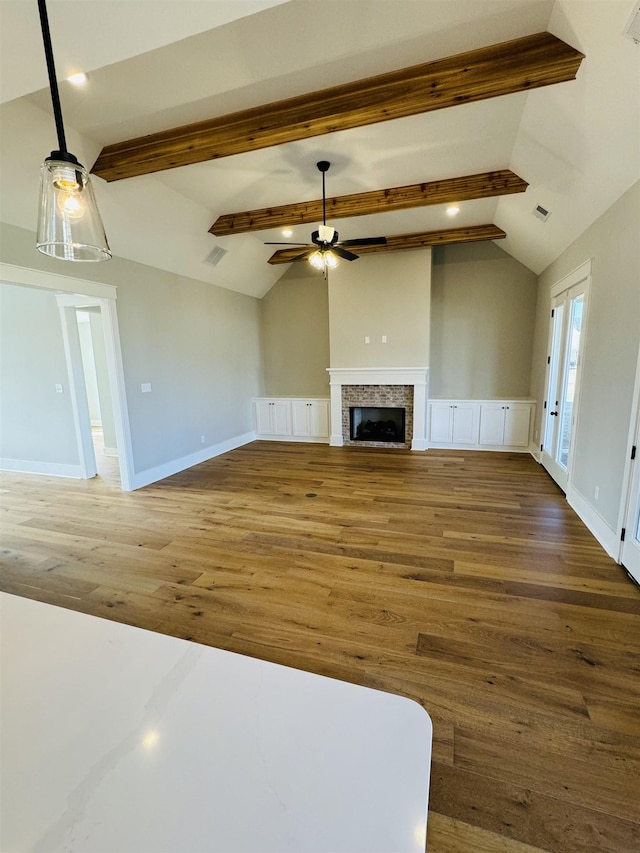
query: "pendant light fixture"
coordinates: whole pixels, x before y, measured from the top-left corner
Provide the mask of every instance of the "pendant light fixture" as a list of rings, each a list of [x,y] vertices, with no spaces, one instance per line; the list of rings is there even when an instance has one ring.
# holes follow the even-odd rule
[[[58,140],[58,150],[53,150],[41,166],[39,216],[37,236],[37,249],[44,254],[56,258],[73,262],[84,261],[94,262],[111,259],[111,254],[91,184],[88,172],[75,156],[67,150],[45,0],[38,0],[39,12],[53,108]]]

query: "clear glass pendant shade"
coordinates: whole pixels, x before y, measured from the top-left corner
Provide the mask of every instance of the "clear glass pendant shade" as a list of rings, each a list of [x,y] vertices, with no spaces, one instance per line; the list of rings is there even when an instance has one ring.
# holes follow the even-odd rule
[[[108,260],[111,254],[88,173],[82,164],[48,158],[41,166],[40,201],[37,241],[37,249],[44,254],[63,260],[94,262]]]

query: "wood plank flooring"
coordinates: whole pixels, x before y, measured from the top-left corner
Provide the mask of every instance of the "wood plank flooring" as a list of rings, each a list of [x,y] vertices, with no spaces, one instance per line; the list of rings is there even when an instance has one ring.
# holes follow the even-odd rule
[[[421,454],[397,449],[330,448],[325,445],[255,442],[137,492],[121,493],[112,459],[91,482],[3,473],[0,506],[2,512],[1,589],[9,592],[410,697],[423,704],[434,722],[434,739],[428,844],[429,853],[560,853],[640,850],[640,591],[598,545],[541,467],[529,455],[432,450]]]

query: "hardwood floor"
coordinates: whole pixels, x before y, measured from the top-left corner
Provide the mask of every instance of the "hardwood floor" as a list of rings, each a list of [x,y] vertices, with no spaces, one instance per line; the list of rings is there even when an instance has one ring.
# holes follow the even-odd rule
[[[423,704],[434,722],[434,737],[428,847],[430,853],[628,851],[640,850],[640,591],[598,545],[541,467],[528,455],[433,450],[428,452],[256,442],[139,491],[121,493],[113,465],[92,482],[7,474],[2,475],[2,590],[410,697]]]

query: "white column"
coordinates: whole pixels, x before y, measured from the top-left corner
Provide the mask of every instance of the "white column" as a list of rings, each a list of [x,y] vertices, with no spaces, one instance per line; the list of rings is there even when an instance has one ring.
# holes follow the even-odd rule
[[[339,447],[343,446],[342,423],[342,382],[340,378],[331,376],[330,381],[330,396],[331,400],[330,409],[330,438],[329,445]]]

